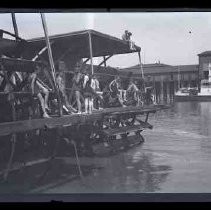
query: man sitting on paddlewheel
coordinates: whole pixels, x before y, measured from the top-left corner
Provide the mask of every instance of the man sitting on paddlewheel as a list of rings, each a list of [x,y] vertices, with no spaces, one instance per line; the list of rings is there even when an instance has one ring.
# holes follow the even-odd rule
[[[94,99],[94,109],[98,109],[99,110],[104,109],[102,108],[103,106],[103,100],[102,93],[100,89],[100,84],[98,79],[96,75],[93,75],[93,77],[91,83],[91,87],[93,88],[94,92],[93,91],[94,95],[93,93]]]
[[[42,116],[45,118],[49,118],[48,112],[50,111],[48,105],[49,90],[48,89],[38,78],[38,74],[40,73],[41,69],[41,67],[37,65],[35,70],[31,75],[30,80],[31,78],[31,86],[32,94],[38,98],[40,103],[42,112],[43,114]]]
[[[155,99],[154,101],[153,91],[153,87],[147,87],[145,88],[144,99],[144,104],[147,105],[156,104]]]
[[[64,75],[65,74],[61,71],[57,73],[56,77],[56,81],[59,88],[59,92],[61,97],[62,105],[63,110],[67,113],[69,114],[72,113],[76,113],[77,111],[76,109],[72,107],[68,100],[68,99],[65,88]]]
[[[135,83],[133,79],[131,77],[127,91],[127,98],[126,105],[129,106],[136,106],[138,103],[138,96],[137,94],[139,90]]]
[[[72,89],[74,93],[75,98],[77,105],[77,114],[82,114],[82,107],[81,98],[83,98],[84,101],[84,99],[82,95],[83,85],[84,80],[83,75],[81,72],[81,66],[76,66],[74,78],[73,76],[73,84]]]
[[[120,83],[120,78],[119,76],[115,76],[115,78],[109,85],[109,89],[110,93],[109,102],[110,107],[125,107],[124,103],[123,105],[123,100],[121,98],[119,89]]]

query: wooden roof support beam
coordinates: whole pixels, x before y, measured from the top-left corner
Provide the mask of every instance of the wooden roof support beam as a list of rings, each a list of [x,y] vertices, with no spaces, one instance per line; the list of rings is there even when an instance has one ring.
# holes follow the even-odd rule
[[[106,57],[104,55],[103,57],[104,63],[104,67],[106,67],[106,59],[105,61]]]
[[[105,56],[103,56],[104,60],[97,66],[97,71],[101,65],[104,64],[106,68],[106,61],[114,55],[111,55],[107,57]]]
[[[107,57],[103,56],[104,58],[104,59],[98,66],[98,67],[102,65],[103,64],[105,64],[107,60],[113,56],[114,55],[111,55]]]
[[[91,66],[91,70],[92,76],[94,74],[93,61],[93,50],[92,46],[93,48],[92,44],[92,40],[91,33],[92,32],[88,31],[89,44],[90,56]]]
[[[47,49],[47,46],[46,46],[40,50],[36,55],[33,59],[32,57],[32,61],[36,61]],[[55,42],[51,41],[50,42],[51,47],[52,45],[52,44]]]
[[[88,62],[90,58],[87,58],[83,63],[83,65],[87,63]]]

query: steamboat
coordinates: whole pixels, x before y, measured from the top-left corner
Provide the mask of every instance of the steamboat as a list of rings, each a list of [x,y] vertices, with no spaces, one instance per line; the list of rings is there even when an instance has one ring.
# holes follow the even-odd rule
[[[84,65],[89,61],[90,71],[91,75],[98,74],[98,68],[103,65],[106,67],[106,61],[114,55],[137,53],[141,65],[140,47],[135,46],[132,50],[127,41],[105,34],[92,30],[87,30],[49,36],[44,14],[40,13],[45,37],[26,40],[19,37],[18,30],[14,13],[11,14],[14,28],[14,34],[7,31],[1,30],[0,45],[0,52],[1,56],[0,61],[1,71],[0,104],[1,108],[0,113],[0,174],[3,181],[7,181],[9,174],[13,171],[23,170],[28,166],[45,162],[49,163],[56,158],[60,158],[75,157],[78,161],[81,156],[93,156],[111,155],[117,152],[144,142],[142,132],[146,129],[152,129],[153,127],[148,121],[150,115],[162,110],[170,108],[165,105],[143,104],[137,106],[117,107],[111,107],[107,106],[102,109],[93,111],[91,114],[84,114],[66,113],[63,106],[58,86],[55,81],[56,69],[57,64],[61,61],[69,68],[63,70],[67,80],[70,80],[74,71],[73,67],[77,61],[82,59]],[[36,66],[40,66],[43,69],[42,80],[50,90],[49,101],[49,105],[52,111],[49,118],[42,118],[38,99],[26,88],[28,84],[27,77],[35,71]],[[11,85],[11,81],[19,74],[25,75],[25,79]],[[93,57],[101,57],[103,61],[98,66],[94,68],[93,61]],[[69,99],[74,108],[77,101],[70,89]],[[5,91],[6,85],[10,85],[11,88]],[[4,38],[4,35],[10,36],[12,38]],[[144,81],[144,75],[139,79]],[[77,161],[79,168],[81,162]]]

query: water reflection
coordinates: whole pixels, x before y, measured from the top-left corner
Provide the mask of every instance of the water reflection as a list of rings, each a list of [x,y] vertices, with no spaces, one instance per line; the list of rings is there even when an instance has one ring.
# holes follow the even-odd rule
[[[152,115],[149,120],[154,126],[154,130],[144,131],[144,135],[146,140],[143,144],[135,147],[127,151],[123,151],[114,156],[108,157],[90,159],[89,172],[84,173],[84,183],[79,179],[62,183],[57,186],[44,191],[47,193],[130,193],[156,192],[210,192],[211,186],[211,127],[211,102],[205,102],[201,103],[197,102],[186,102],[184,103],[175,103],[170,110],[166,110]],[[83,167],[83,160],[81,162]]]
[[[184,121],[183,125],[186,121],[189,125],[190,128],[191,126],[193,131],[198,132],[198,134],[207,136],[211,136],[211,106],[210,102],[187,102],[185,103],[178,103],[174,106],[176,107],[175,112],[181,116]]]
[[[209,190],[211,186],[210,182],[211,164],[211,143],[210,139],[211,135],[211,107],[209,102],[187,102],[183,103],[175,103],[172,109],[157,113],[149,119],[155,128],[151,131],[146,131],[146,141],[143,145],[121,154],[107,159],[106,168],[98,173],[98,179],[94,179],[100,188],[97,192],[179,192],[192,192]],[[104,179],[104,184],[101,183]]]
[[[171,167],[167,165],[156,165],[152,162],[154,162],[153,155],[140,150],[140,148],[136,148],[137,151],[132,154],[130,158],[126,156],[128,159],[128,165],[134,166],[130,170],[126,170],[125,172],[130,179],[130,182],[128,182],[128,187],[131,191],[131,188],[135,189],[136,192],[152,192],[156,191],[160,189],[160,184],[166,180],[166,178],[171,170]],[[133,186],[130,185],[133,183]]]
[[[158,164],[160,165],[153,164],[154,158],[152,154],[147,152],[142,151],[141,145],[137,147],[132,149],[127,152],[123,152],[116,155],[108,158],[102,158],[98,160],[99,164],[104,167],[93,170],[92,173],[85,177],[83,184],[79,179],[73,183],[65,183],[65,185],[46,191],[48,193],[69,193],[67,192],[76,193],[127,193],[154,192],[160,190],[160,186],[166,179],[171,170],[170,166],[163,164]]]

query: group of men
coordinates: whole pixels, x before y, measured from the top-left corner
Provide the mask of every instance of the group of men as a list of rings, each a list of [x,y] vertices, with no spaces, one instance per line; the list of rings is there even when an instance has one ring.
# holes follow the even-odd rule
[[[138,87],[135,80],[131,76],[129,79],[129,83],[127,88],[125,91],[121,86],[121,80],[119,76],[115,76],[114,80],[113,80],[101,90],[99,81],[96,75],[89,74],[86,68],[83,68],[82,66],[78,66],[75,68],[74,75],[72,81],[72,87],[67,91],[65,83],[65,79],[64,72],[60,71],[56,74],[56,82],[58,86],[61,98],[63,109],[68,113],[73,113],[82,114],[82,110],[87,114],[92,114],[93,110],[106,108],[111,107],[139,106],[144,104],[149,104],[154,103],[152,93],[152,88],[146,88],[146,91],[141,91]],[[40,89],[39,82],[38,80],[36,84],[33,84],[34,80],[32,80],[32,86],[38,87],[37,95],[40,100],[43,111],[43,117],[49,117],[47,113],[49,109],[47,103],[49,93],[47,89],[43,85]],[[68,96],[68,93],[74,97],[77,108],[74,108],[71,104]],[[42,99],[40,95],[45,95]],[[74,103],[74,99],[72,102]]]
[[[130,106],[141,106],[145,104],[149,105],[155,103],[152,92],[153,88],[151,87],[145,88],[145,90],[143,91],[139,89],[137,83],[135,79],[131,77],[129,79],[129,83],[127,89],[125,90],[121,88],[121,80],[119,76],[116,76],[114,80],[109,84],[108,93],[108,100],[111,106],[123,106],[121,107]]]
[[[133,78],[129,78],[129,83],[127,89],[123,90],[121,87],[121,80],[119,76],[115,76],[114,80],[113,80],[101,90],[99,81],[96,75],[92,75],[88,73],[88,69],[83,66],[77,66],[75,69],[73,78],[72,79],[72,87],[69,89],[66,88],[65,81],[65,74],[62,70],[57,71],[55,80],[58,88],[62,106],[63,111],[69,114],[74,113],[81,114],[83,110],[86,114],[90,114],[96,109],[101,109],[109,107],[120,107],[142,105],[144,100],[143,96],[143,92],[138,89],[136,82]],[[39,99],[41,111],[44,118],[49,118],[50,109],[49,106],[49,96],[51,89],[47,86],[39,79],[39,75],[44,71],[39,65],[36,65],[35,70],[32,74],[29,74],[28,79],[29,86],[33,96]],[[153,103],[151,93],[148,96],[148,103]],[[75,99],[76,107],[78,108],[74,108],[71,104],[73,104],[75,100],[70,100],[70,95],[72,95],[71,98]],[[24,80],[18,72],[15,72],[14,75],[19,76],[20,80]],[[15,76],[13,76],[13,81],[9,82],[15,84]],[[8,88],[6,85],[4,92]],[[147,94],[144,95],[147,97]]]

